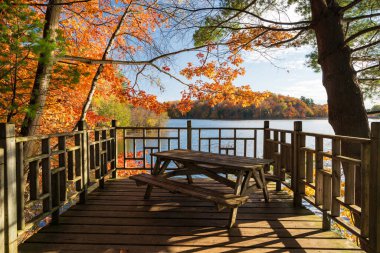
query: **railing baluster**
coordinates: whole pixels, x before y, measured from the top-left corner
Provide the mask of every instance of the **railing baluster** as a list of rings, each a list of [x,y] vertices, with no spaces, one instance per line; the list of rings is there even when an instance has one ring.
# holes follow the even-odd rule
[[[380,133],[380,122],[372,122],[371,127],[371,164],[370,188],[371,189],[369,197],[370,204],[369,208],[370,224],[369,234],[370,242],[370,248],[373,253],[380,253],[380,182]]]
[[[324,181],[324,176],[322,172],[323,168],[323,155],[321,155],[321,152],[323,152],[323,138],[319,137],[315,137],[315,204],[318,206],[322,204],[323,202],[323,192],[324,186],[323,179]]]
[[[341,179],[341,164],[340,160],[334,159],[337,156],[341,154],[341,140],[339,139],[333,139],[332,142],[332,157],[333,155],[332,162],[332,206],[331,215],[334,217],[339,217],[340,215],[340,204],[337,200],[336,198],[340,197]]]
[[[20,142],[16,144],[16,179],[18,183],[17,186],[17,224],[18,230],[22,230],[25,229],[25,218],[24,214],[25,202],[24,195],[25,189],[24,168],[24,152],[23,142]]]
[[[0,222],[0,242],[5,242],[0,244],[0,252],[5,252],[6,248],[9,245],[6,245],[6,241],[5,239],[7,231],[7,225],[5,221],[5,211],[6,207],[5,202],[5,188],[4,171],[5,165],[4,152],[4,148],[0,147]]]
[[[237,144],[237,140],[236,139],[237,135],[237,131],[235,127],[234,129],[234,136],[233,134],[234,143],[233,150],[234,154],[232,155],[237,155],[236,150],[237,152],[237,146],[236,148]]]
[[[17,196],[16,189],[16,157],[15,132],[15,128],[14,124],[8,124],[0,123],[0,144],[4,151],[3,157],[4,163],[2,171],[1,169],[0,179],[3,182],[0,182],[0,202],[4,204],[4,209],[0,210],[1,214],[4,210],[4,212],[1,216],[5,217],[0,224],[4,222],[4,230],[1,230],[0,235],[4,235],[4,239],[0,241],[0,244],[4,245],[5,251],[8,252],[17,252],[17,202],[13,200],[15,200]],[[1,199],[2,196],[5,199]]]
[[[111,131],[112,131],[111,135],[112,141],[112,149],[111,160],[112,158],[111,165],[111,169],[113,170],[112,174],[112,178],[116,178],[117,176],[117,172],[116,170],[118,166],[118,150],[117,135],[117,131],[116,126],[117,128],[117,122],[116,120],[112,120],[112,127]]]
[[[75,163],[74,170],[74,177],[76,181],[75,183],[76,185],[76,191],[80,192],[81,191],[83,190],[83,184],[84,186],[82,171],[82,151],[81,153],[82,146],[81,148],[82,142],[82,138],[81,134],[77,133],[74,136],[75,149],[74,154]]]
[[[50,156],[47,157],[42,159],[41,163],[42,165],[42,186],[43,194],[48,194],[49,196],[44,198],[43,203],[43,212],[49,212],[52,208],[51,184],[51,179],[50,160]],[[50,138],[47,138],[42,140],[42,154],[49,154],[51,153],[50,146]]]
[[[282,143],[280,146],[280,177],[283,182],[285,180],[286,166],[286,146],[284,145],[282,145],[286,143],[286,134],[285,132],[281,132],[280,135],[280,142]],[[280,185],[279,189],[281,187]]]
[[[64,168],[60,173],[59,171],[60,179],[60,201],[66,201],[67,197],[67,192],[66,187],[67,181],[66,172],[67,168],[66,159],[66,136],[60,136],[58,139],[58,149],[59,151],[63,151],[63,153],[59,154],[59,167]]]
[[[349,163],[347,167],[345,178],[345,197],[344,199],[345,203],[351,205],[351,204],[355,204],[355,180],[356,168],[355,164]]]
[[[126,168],[126,156],[127,152],[126,147],[126,129],[124,129],[122,130],[123,134],[123,138],[122,136],[123,144],[123,166],[121,167]]]
[[[302,121],[295,121],[294,124],[294,129],[293,152],[293,165],[295,169],[294,170],[294,185],[295,189],[294,196],[294,206],[299,207],[303,206],[302,205],[302,194],[304,194],[304,185],[301,181],[302,175],[302,171],[304,167],[304,152],[300,149],[304,144],[302,140],[302,136],[303,137],[300,133],[302,130]]]
[[[322,206],[323,212],[323,222],[322,226],[323,230],[329,230],[331,226],[330,217],[329,219],[328,213],[331,209],[332,197],[332,178],[331,174],[324,173],[322,176],[323,176],[323,193],[322,200],[323,208]]]
[[[257,150],[258,146],[257,143],[258,145],[257,138],[257,131],[255,128],[254,132],[254,136],[253,147],[253,157],[256,158],[257,158]]]
[[[369,237],[370,217],[369,219],[370,199],[370,191],[372,190],[369,183],[371,179],[371,174],[370,176],[371,170],[371,146],[368,142],[361,145],[361,167],[360,165],[361,173],[362,186],[361,191],[362,191],[361,196],[361,222],[360,227],[361,231],[361,235],[365,238]]]
[[[191,120],[188,120],[187,123],[187,148],[188,150],[192,150],[192,125]]]
[[[222,139],[222,131],[220,127],[218,130],[218,149],[219,149],[218,153],[221,154],[221,150],[222,144],[221,145]]]

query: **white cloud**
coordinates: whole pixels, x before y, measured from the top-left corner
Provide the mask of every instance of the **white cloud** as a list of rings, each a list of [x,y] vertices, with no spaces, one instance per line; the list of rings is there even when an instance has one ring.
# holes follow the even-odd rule
[[[247,62],[255,64],[264,63],[268,63],[270,62],[278,67],[283,68],[289,70],[301,69],[305,69],[305,65],[306,55],[310,53],[313,49],[309,46],[304,46],[297,48],[292,47],[290,48],[281,48],[266,50],[265,52],[255,51],[245,55]]]
[[[327,101],[327,95],[325,89],[322,84],[322,81],[319,79],[314,79],[310,80],[303,80],[296,82],[293,84],[288,84],[278,91],[280,94],[287,95],[294,97],[298,97],[304,96],[310,98],[312,98],[315,102],[320,103],[326,103]]]

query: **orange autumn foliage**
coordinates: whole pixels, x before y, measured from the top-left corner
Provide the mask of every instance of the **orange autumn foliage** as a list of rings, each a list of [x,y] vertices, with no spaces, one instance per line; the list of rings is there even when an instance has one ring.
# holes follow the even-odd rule
[[[208,46],[207,55],[198,52],[197,56],[199,61],[199,66],[194,66],[193,63],[188,63],[188,66],[181,71],[181,74],[189,80],[196,80],[189,86],[188,90],[182,92],[182,98],[177,107],[183,113],[190,111],[194,100],[206,101],[211,107],[223,102],[235,105],[239,104],[243,107],[252,106],[257,106],[271,95],[269,92],[254,92],[249,85],[236,86],[234,83],[237,77],[245,74],[245,69],[240,65],[244,62],[240,51],[253,51],[255,47],[261,46],[272,45],[279,41],[283,41],[292,37],[291,33],[278,30],[273,26],[273,30],[269,31],[263,28],[246,29],[242,29],[238,32],[232,33],[226,44],[228,49],[225,53],[227,56],[224,61],[219,60],[208,60],[210,53],[220,50],[215,46]],[[206,77],[206,80],[201,79]]]
[[[109,57],[123,59],[141,53],[143,49],[138,42],[142,42],[148,44],[152,43],[152,35],[157,28],[166,23],[165,18],[153,8],[148,8],[136,4],[132,1],[121,1],[117,3],[107,0],[99,0],[72,4],[63,6],[60,18],[60,34],[61,38],[58,57],[62,55],[78,56],[95,59],[101,59],[107,44],[125,10],[128,9],[128,15],[121,27],[112,45],[112,49]],[[71,131],[77,122],[91,86],[92,80],[98,66],[66,61],[56,61],[54,67],[48,92],[47,100],[39,130],[40,133],[47,133],[67,131]],[[99,80],[95,96],[109,97],[111,95],[116,96],[121,102],[147,108],[157,112],[165,111],[165,106],[157,101],[157,97],[132,86],[129,80],[123,73],[124,69],[116,65],[105,65]],[[12,119],[18,126],[21,124],[30,95],[35,76],[38,55],[29,54],[26,63],[18,72],[19,79],[29,79],[28,84],[17,88],[17,99],[24,105]],[[5,102],[11,100],[13,95],[11,91],[3,92],[0,101],[0,111],[1,115],[6,115],[9,107]],[[29,7],[29,10],[35,18],[43,22],[45,7]],[[87,118],[89,125],[94,126],[99,119],[99,116],[90,111]],[[47,1],[32,1],[37,4],[43,4]],[[155,1],[151,1],[151,7],[155,5]],[[5,121],[5,117],[1,117],[1,121]],[[22,2],[32,2],[22,0]]]
[[[241,55],[237,54],[229,56],[227,60],[222,62],[214,60],[207,62],[206,56],[201,53],[197,55],[200,65],[195,67],[192,63],[188,63],[188,66],[181,71],[181,74],[189,80],[195,79],[195,82],[189,86],[188,90],[182,92],[182,98],[177,107],[183,113],[188,112],[191,108],[194,99],[196,100],[207,101],[209,105],[214,106],[222,102],[227,102],[233,104],[241,104],[242,106],[257,105],[270,95],[266,92],[262,93],[252,91],[249,85],[235,86],[234,82],[237,77],[245,74],[245,69],[240,65],[243,61]],[[206,77],[206,80],[201,79]]]

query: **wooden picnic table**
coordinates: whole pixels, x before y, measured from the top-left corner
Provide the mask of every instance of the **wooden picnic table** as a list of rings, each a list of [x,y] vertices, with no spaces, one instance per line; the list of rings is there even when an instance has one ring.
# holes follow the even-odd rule
[[[177,192],[201,199],[210,201],[215,203],[219,210],[226,208],[231,208],[230,217],[228,227],[232,227],[236,220],[237,211],[239,206],[247,202],[250,193],[257,188],[262,189],[266,203],[269,201],[269,195],[265,178],[264,168],[273,163],[273,160],[219,154],[197,151],[179,149],[153,153],[151,155],[157,158],[151,175],[143,174],[129,177],[139,184],[148,184],[145,194],[145,198],[148,199],[154,186],[166,189],[172,192]],[[233,189],[233,194],[227,194],[193,185],[192,175],[203,175],[216,181]],[[168,179],[175,176],[187,176],[188,184]],[[171,162],[176,163],[177,169],[166,172],[168,167]],[[225,174],[231,174],[236,176],[235,181],[223,176]],[[253,185],[251,180],[254,179]]]

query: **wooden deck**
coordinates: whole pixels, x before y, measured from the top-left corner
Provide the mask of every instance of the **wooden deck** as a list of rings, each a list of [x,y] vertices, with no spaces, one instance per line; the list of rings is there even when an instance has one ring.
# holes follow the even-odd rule
[[[97,190],[90,194],[86,205],[75,205],[60,217],[60,225],[49,225],[33,236],[19,247],[20,252],[114,252],[121,253],[148,252],[258,252],[362,252],[355,245],[331,231],[321,231],[322,219],[305,209],[294,209],[292,203],[292,197],[283,191],[279,192],[274,191],[274,185],[270,185],[271,203],[265,204],[261,191],[254,193],[247,204],[239,208],[237,226],[229,230],[225,228],[228,217],[227,209],[219,213],[211,203],[172,193],[154,187],[151,199],[146,201],[143,198],[145,187],[138,188],[131,180],[116,180],[107,182],[104,190]],[[196,184],[215,189],[228,190],[212,181],[195,180]]]

